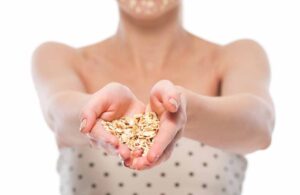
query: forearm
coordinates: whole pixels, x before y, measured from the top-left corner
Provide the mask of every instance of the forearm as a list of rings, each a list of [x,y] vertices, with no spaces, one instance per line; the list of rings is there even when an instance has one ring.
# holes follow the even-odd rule
[[[44,101],[42,107],[43,107],[44,115],[48,124],[55,134],[58,142],[59,146],[87,145],[88,143],[87,139],[79,132],[80,120],[79,116],[82,108],[85,103],[89,100],[90,96],[89,94],[84,93],[76,91],[63,91],[65,92],[60,92],[51,96],[51,97]]]
[[[249,94],[240,94],[222,97],[215,97],[203,96],[188,90],[181,88],[187,99],[187,124],[185,130],[185,136],[205,143],[218,148],[232,152],[246,154],[261,149],[265,148],[270,144],[271,136],[271,132],[273,128],[274,119],[272,107],[259,97]]]

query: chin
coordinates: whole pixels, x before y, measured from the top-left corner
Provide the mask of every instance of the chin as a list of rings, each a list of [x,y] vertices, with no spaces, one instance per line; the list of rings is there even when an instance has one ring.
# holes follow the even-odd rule
[[[118,0],[119,8],[120,7],[121,11],[127,14],[136,19],[146,20],[150,20],[159,18],[166,14],[180,5],[180,0]]]

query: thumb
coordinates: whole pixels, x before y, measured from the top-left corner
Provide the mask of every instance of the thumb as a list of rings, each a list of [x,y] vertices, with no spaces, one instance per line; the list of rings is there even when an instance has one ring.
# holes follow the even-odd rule
[[[107,99],[103,96],[99,94],[94,95],[89,101],[83,108],[80,114],[80,122],[81,120],[80,128],[80,132],[83,133],[90,133],[90,132],[95,124],[97,119],[98,118],[103,114],[109,105],[108,104]],[[106,114],[109,115],[109,114],[110,113]],[[109,117],[108,115],[107,118]]]
[[[180,98],[181,93],[180,92],[172,82],[168,80],[161,80],[154,85],[150,93],[150,100],[151,108],[158,113],[162,113],[164,109],[165,110],[172,113],[177,112],[177,111],[181,103]]]

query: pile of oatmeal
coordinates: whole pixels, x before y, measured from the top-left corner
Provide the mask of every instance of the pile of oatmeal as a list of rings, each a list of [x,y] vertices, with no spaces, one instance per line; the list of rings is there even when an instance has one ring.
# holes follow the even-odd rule
[[[143,114],[136,114],[132,117],[127,116],[111,121],[107,121],[101,120],[103,126],[104,126],[105,130],[109,132],[120,140],[120,142],[127,145],[131,151],[142,149],[142,156],[146,156],[150,148],[153,143],[154,138],[157,134],[159,129],[159,120],[155,112],[147,112]]]

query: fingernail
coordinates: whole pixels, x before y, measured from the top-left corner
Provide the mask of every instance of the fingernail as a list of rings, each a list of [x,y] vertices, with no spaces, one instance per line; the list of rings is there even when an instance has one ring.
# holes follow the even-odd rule
[[[156,155],[154,159],[155,163],[159,158],[159,155]]]
[[[87,121],[88,120],[84,119],[81,121],[80,128],[80,132],[83,132],[84,128],[85,129]]]
[[[169,101],[170,103],[174,105],[176,109],[178,108],[178,104],[176,100],[174,98],[170,98]]]
[[[130,166],[130,162],[127,161],[129,160],[125,160],[124,162],[123,160],[123,166],[127,167],[128,169]]]

